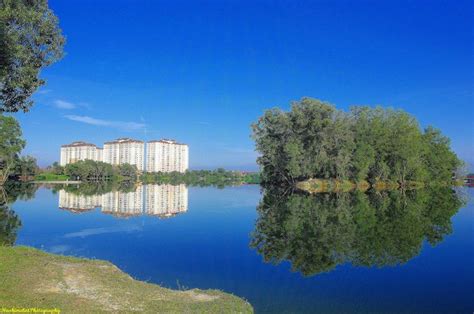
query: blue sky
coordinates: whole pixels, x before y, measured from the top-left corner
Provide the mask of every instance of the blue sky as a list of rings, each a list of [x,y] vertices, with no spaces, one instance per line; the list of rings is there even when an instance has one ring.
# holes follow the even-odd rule
[[[190,167],[197,168],[256,169],[254,148],[249,126],[265,109],[277,106],[288,109],[290,101],[309,96],[329,101],[343,109],[355,104],[390,106],[403,109],[415,115],[423,127],[430,124],[439,128],[452,139],[452,147],[462,159],[474,164],[473,88],[474,83],[473,38],[473,5],[471,1],[170,1],[132,1],[50,0],[50,6],[58,16],[67,41],[65,58],[41,73],[48,83],[34,97],[36,104],[30,112],[14,114],[20,121],[28,144],[24,153],[36,156],[42,166],[59,160],[59,145],[78,140],[85,140],[99,145],[108,140],[126,136],[145,140],[171,138],[190,144]]]

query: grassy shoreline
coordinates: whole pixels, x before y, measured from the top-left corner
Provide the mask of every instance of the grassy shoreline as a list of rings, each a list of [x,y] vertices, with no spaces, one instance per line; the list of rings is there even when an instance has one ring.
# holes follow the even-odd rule
[[[235,296],[216,290],[204,290],[194,289],[181,291],[164,288],[157,285],[139,281],[132,278],[114,265],[107,261],[84,259],[51,254],[33,248],[21,247],[0,247],[0,307],[9,308],[56,308],[64,312],[87,312],[91,313],[106,312],[142,312],[155,313],[162,312],[173,313],[177,312],[216,313],[230,312],[235,313],[253,313],[252,306],[247,302]]]

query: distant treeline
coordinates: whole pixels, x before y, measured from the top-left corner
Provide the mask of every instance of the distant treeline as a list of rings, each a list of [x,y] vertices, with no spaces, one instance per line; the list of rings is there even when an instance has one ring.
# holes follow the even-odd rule
[[[90,182],[111,181],[111,180],[122,181],[135,181],[138,177],[138,171],[136,167],[129,164],[114,166],[110,164],[98,161],[87,160],[84,160],[69,164],[64,167],[54,164],[52,170],[55,175],[65,175],[74,180],[78,180]]]
[[[282,184],[291,184],[311,178],[351,180],[355,182],[366,180],[372,183],[379,181],[393,181],[402,186],[408,181],[427,182],[431,181],[444,182],[451,181],[462,163],[450,148],[450,140],[439,131],[431,126],[422,131],[416,118],[401,110],[388,109],[380,107],[354,106],[347,112],[339,110],[329,103],[309,98],[304,98],[300,101],[294,102],[290,112],[275,109],[267,110],[264,114],[252,127],[257,150],[261,155],[257,161],[261,168],[261,183]]]
[[[215,170],[193,170],[182,173],[177,172],[165,173],[144,173],[140,179],[143,183],[154,183],[177,184],[184,184],[194,186],[216,186],[221,187],[229,185],[248,184],[258,184],[260,181],[260,177],[258,173],[246,173],[238,171],[227,171],[221,167]]]
[[[78,180],[86,182],[124,181],[131,182],[140,181],[146,184],[182,184],[200,186],[221,186],[243,184],[258,184],[260,179],[258,173],[251,173],[236,171],[228,171],[222,168],[214,170],[193,170],[182,173],[178,172],[171,172],[167,173],[161,172],[140,174],[135,165],[124,164],[117,166],[113,166],[107,163],[89,160],[85,160],[69,164],[64,167],[62,167],[56,163],[48,170],[48,173],[56,175],[64,175],[71,180]],[[45,173],[37,176],[39,179],[42,176],[48,177]]]

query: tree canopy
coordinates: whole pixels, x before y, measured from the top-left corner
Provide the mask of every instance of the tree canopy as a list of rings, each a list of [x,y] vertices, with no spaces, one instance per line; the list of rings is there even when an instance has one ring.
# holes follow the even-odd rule
[[[286,112],[279,109],[267,110],[252,127],[253,132],[252,136],[256,143],[256,150],[261,154],[257,161],[261,168],[263,183],[291,184],[308,178],[366,180],[373,182],[381,180],[396,181],[403,185],[406,181],[451,181],[453,176],[461,162],[450,148],[450,141],[439,130],[429,127],[423,131],[414,117],[401,110],[388,109],[380,107],[354,106],[347,112],[337,109],[329,103],[310,98],[304,98],[293,103],[290,111]]]
[[[65,40],[58,25],[58,19],[48,7],[48,0],[0,0],[0,112],[7,112],[28,111],[33,102],[30,98],[35,91],[46,82],[39,77],[41,69],[53,63],[62,57]]]
[[[64,173],[69,176],[74,180],[93,181],[105,181],[110,180],[114,177],[115,173],[114,169],[112,165],[107,163],[90,160],[82,160],[66,165],[64,169]]]

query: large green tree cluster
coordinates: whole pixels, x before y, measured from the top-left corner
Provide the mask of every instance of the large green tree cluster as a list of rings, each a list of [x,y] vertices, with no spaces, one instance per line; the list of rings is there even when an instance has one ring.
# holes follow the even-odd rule
[[[64,169],[64,173],[74,180],[93,181],[104,181],[111,180],[115,174],[113,166],[111,164],[89,160],[82,160],[77,162],[66,165]]]
[[[120,181],[136,181],[138,176],[138,171],[136,166],[128,164],[124,164],[116,166],[103,162],[90,160],[82,160],[66,165],[63,169],[61,166],[61,172],[67,175],[74,180],[80,180],[90,182],[100,182],[113,180]]]
[[[49,8],[47,0],[0,0],[0,112],[7,112],[28,111],[32,104],[31,96],[39,87],[45,83],[39,76],[41,69],[53,63],[62,57],[64,40],[59,27],[57,18]]]
[[[432,127],[422,130],[415,118],[403,111],[379,107],[355,106],[348,112],[339,110],[329,103],[310,98],[304,98],[293,103],[290,112],[275,109],[267,110],[252,127],[257,151],[261,154],[257,161],[261,167],[262,183],[292,184],[310,178],[365,180],[373,182],[379,180],[396,181],[403,185],[406,181],[450,181],[461,162],[450,148],[450,140]]]
[[[391,266],[405,263],[419,254],[425,240],[435,246],[448,234],[452,232],[451,218],[464,203],[464,198],[451,188],[443,187],[429,188],[409,191],[401,190],[367,193],[358,192],[350,193],[327,193],[314,195],[285,193],[282,189],[274,187],[266,190],[257,210],[259,215],[252,236],[251,247],[255,248],[263,257],[265,261],[277,264],[283,261],[290,261],[294,271],[298,271],[307,276],[330,271],[338,265],[346,263],[362,266]]]

